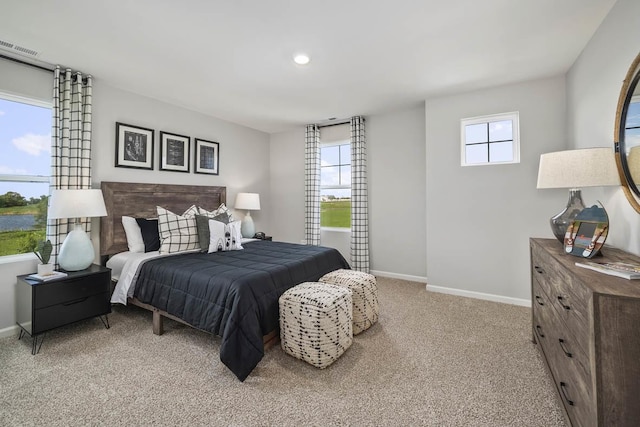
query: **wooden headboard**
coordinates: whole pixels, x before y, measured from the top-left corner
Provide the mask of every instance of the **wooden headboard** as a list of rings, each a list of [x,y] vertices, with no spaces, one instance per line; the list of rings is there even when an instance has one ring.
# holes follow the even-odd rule
[[[100,227],[100,248],[101,256],[107,256],[128,250],[125,233],[121,220],[121,216],[128,216],[146,218],[157,218],[156,206],[161,206],[179,215],[192,205],[200,206],[208,210],[216,209],[221,203],[226,203],[226,187],[212,186],[178,185],[113,182],[102,182],[101,186],[108,216],[101,218]]]

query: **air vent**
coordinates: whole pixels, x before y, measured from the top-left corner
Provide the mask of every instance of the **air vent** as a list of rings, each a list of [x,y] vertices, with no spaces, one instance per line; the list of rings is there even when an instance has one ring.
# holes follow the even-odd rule
[[[27,56],[33,58],[37,57],[40,53],[35,50],[16,45],[12,43],[2,40],[0,40],[0,49],[24,56]]]

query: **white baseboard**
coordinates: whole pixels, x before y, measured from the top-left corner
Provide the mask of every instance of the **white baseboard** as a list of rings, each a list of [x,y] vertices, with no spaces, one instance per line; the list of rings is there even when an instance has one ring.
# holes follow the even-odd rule
[[[1,329],[0,330],[0,338],[4,338],[18,335],[19,331],[19,327],[16,325],[8,327]]]
[[[422,283],[427,283],[427,277],[409,275],[394,273],[382,271],[374,270],[370,270],[370,273],[375,276],[379,276],[410,281]]]
[[[459,296],[492,301],[527,307],[531,307],[531,300],[508,297],[471,291],[428,285],[427,283],[426,290],[428,291]]]

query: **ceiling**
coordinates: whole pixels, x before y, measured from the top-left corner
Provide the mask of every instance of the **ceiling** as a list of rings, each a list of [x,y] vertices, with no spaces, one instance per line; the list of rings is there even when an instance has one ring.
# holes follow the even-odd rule
[[[39,61],[71,67],[94,76],[99,82],[270,133],[285,131],[307,123],[326,121],[329,117],[345,118],[355,115],[377,114],[415,105],[428,98],[538,78],[561,75],[569,69],[616,0],[359,0],[186,0],[121,0],[99,1],[73,0],[23,0],[4,3],[0,17],[0,39],[37,51]],[[311,63],[303,67],[293,63],[292,55],[303,50],[311,56]]]

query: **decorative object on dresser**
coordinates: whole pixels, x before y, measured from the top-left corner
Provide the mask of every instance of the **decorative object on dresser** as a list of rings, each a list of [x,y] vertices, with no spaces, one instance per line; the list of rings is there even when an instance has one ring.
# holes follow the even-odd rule
[[[28,275],[17,276],[16,297],[17,302],[16,306],[17,324],[20,328],[19,340],[26,334],[32,337],[32,355],[38,353],[43,343],[46,331],[78,321],[99,316],[107,330],[109,326],[107,315],[111,312],[110,295],[111,269],[94,264],[82,271],[70,272],[60,279],[44,282],[30,278]]]
[[[608,234],[609,223],[607,214],[604,208],[595,205],[591,207],[583,209],[569,225],[565,234],[564,243],[565,252],[572,255],[587,258],[592,258],[598,254],[605,241]]]
[[[94,262],[95,254],[92,243],[78,219],[88,217],[102,217],[107,215],[106,209],[101,190],[97,189],[73,189],[69,190],[52,190],[48,215],[48,219],[63,219],[76,218],[75,227],[66,237],[60,249],[58,256],[58,263],[63,270],[74,271],[84,270]]]
[[[219,173],[219,143],[195,138],[195,142],[194,159],[195,167],[194,169],[195,173],[218,175]]]
[[[614,153],[612,149],[604,147],[562,151],[542,154],[540,158],[537,186],[538,189],[569,188],[569,197],[566,208],[550,219],[551,228],[556,238],[563,244],[565,233],[570,223],[585,206],[582,200],[580,187],[620,185],[619,177],[616,170]]]
[[[575,258],[566,256],[554,239],[530,239],[532,298],[532,336],[539,349],[554,383],[568,419],[573,426],[640,426],[640,406],[637,401],[640,394],[640,336],[637,331],[640,320],[640,286],[635,282],[598,273],[575,265]],[[617,249],[607,247],[601,262],[620,262],[636,264],[640,262],[640,258]]]
[[[258,193],[238,193],[236,197],[234,209],[239,210],[246,210],[247,212],[242,222],[241,226],[242,236],[246,238],[252,238],[255,234],[255,226],[252,218],[250,214],[250,210],[260,210],[260,199]]]
[[[153,170],[154,150],[154,130],[146,128],[116,122],[116,152],[115,167],[122,167]]]
[[[37,266],[37,274],[41,275],[45,275],[49,274],[53,272],[53,264],[49,263],[52,252],[52,245],[50,240],[38,242],[36,246],[33,251],[40,261],[40,262]]]
[[[190,137],[161,131],[160,134],[160,170],[182,172],[189,172]]]

